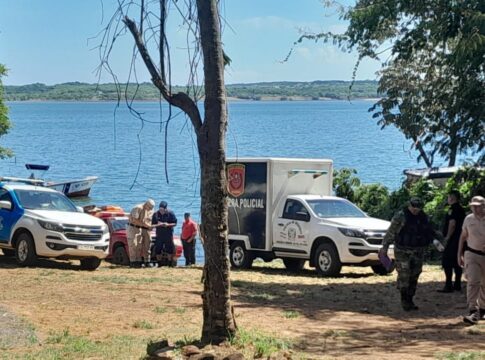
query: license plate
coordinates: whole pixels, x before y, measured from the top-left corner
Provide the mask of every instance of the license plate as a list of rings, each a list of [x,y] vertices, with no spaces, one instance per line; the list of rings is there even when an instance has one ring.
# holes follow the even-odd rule
[[[78,249],[83,250],[95,250],[95,247],[91,245],[78,245]]]

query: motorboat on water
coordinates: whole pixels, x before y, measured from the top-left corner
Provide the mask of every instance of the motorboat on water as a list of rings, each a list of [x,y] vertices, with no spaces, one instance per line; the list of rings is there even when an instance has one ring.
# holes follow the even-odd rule
[[[47,181],[37,178],[34,171],[46,171],[51,167],[48,165],[30,164],[26,164],[25,167],[32,172],[29,179],[36,180],[42,180],[41,185],[47,187],[51,188],[63,193],[69,197],[84,197],[89,195],[91,188],[97,180],[99,178],[95,176],[90,176],[80,179],[71,180],[63,181]]]

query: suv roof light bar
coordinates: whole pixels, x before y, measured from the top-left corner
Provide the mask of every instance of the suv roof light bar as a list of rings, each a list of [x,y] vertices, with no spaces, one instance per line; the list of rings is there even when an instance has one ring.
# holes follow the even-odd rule
[[[0,177],[0,181],[3,182],[15,182],[28,184],[35,185],[43,185],[44,183],[44,181],[39,179],[31,179],[12,177]]]

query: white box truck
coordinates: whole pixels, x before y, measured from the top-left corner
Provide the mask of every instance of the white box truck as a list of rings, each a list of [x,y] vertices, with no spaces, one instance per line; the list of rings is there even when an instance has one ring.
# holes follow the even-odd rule
[[[335,276],[339,274],[343,265],[371,266],[374,272],[381,275],[387,274],[386,270],[380,263],[377,255],[390,222],[370,217],[346,199],[331,196],[333,165],[332,160],[324,159],[256,158],[227,159],[228,199],[228,213],[230,260],[233,268],[250,268],[254,259],[258,257],[266,261],[281,258],[289,271],[301,270],[308,259],[311,267],[315,267],[318,274],[325,276]],[[392,248],[390,254],[393,258]]]

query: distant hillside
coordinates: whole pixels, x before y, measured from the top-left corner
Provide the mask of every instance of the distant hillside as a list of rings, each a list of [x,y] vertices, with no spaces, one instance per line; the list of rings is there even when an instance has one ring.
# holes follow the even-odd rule
[[[314,81],[312,82],[273,82],[242,84],[232,84],[226,86],[228,97],[253,100],[281,100],[304,99],[345,99],[349,97],[354,99],[361,98],[374,98],[378,97],[376,81],[356,81],[349,93],[350,81]],[[118,99],[118,92],[115,84],[91,84],[76,82],[71,82],[49,86],[38,83],[19,86],[5,86],[5,96],[7,101],[25,101],[29,100],[42,101],[54,100],[61,101],[106,101]],[[159,100],[159,94],[156,88],[150,83],[142,83],[137,86],[133,84],[121,86],[121,97],[124,98],[126,93],[128,97],[137,100]],[[186,91],[186,87],[174,86],[171,91]]]

